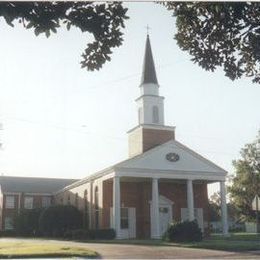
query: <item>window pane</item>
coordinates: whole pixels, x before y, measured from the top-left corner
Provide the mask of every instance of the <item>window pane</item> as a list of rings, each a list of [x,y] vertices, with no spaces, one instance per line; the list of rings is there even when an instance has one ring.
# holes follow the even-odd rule
[[[129,227],[128,219],[122,219],[121,217],[121,229],[128,229]]]
[[[4,229],[7,230],[12,230],[14,228],[13,223],[13,219],[10,217],[5,217],[4,225]]]
[[[11,209],[15,207],[15,197],[13,196],[6,196],[6,203],[5,208],[7,208]]]
[[[121,208],[121,218],[128,218],[128,208]]]
[[[121,225],[121,229],[128,229],[129,227],[129,221],[128,216],[129,218],[128,213],[128,208],[121,208],[121,219],[120,223]]]
[[[42,207],[49,207],[51,204],[51,197],[49,197],[45,196],[47,197],[42,197]]]
[[[33,197],[25,197],[24,200],[24,208],[27,209],[32,209],[33,207]]]
[[[164,213],[168,213],[168,208],[166,207],[160,207],[159,210],[159,212]]]

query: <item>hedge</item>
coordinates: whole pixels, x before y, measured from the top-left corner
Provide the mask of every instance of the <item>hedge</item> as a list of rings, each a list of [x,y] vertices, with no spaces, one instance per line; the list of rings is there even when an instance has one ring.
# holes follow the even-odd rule
[[[82,227],[82,214],[76,207],[69,205],[55,205],[57,206],[52,206],[45,209],[42,213],[39,220],[39,228],[43,235],[47,236],[60,237],[64,236],[64,233],[68,230],[78,229]]]
[[[192,221],[177,222],[172,224],[168,229],[163,236],[163,240],[177,242],[190,242],[201,241],[202,239],[202,233],[200,228],[199,228],[196,220]]]

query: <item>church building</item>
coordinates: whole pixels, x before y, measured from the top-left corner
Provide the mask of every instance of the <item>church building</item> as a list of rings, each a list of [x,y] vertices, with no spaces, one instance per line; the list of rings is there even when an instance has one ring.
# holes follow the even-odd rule
[[[164,97],[159,95],[159,86],[150,43],[149,35],[147,35],[140,88],[140,95],[136,100],[138,115],[138,125],[128,131],[129,143],[129,158],[112,166],[73,183],[59,191],[55,195],[55,204],[69,204],[77,206],[84,214],[84,222],[85,228],[115,228],[117,239],[136,238],[160,238],[172,221],[192,220],[196,219],[201,230],[207,234],[209,227],[209,206],[207,188],[208,183],[220,182],[222,220],[224,236],[228,233],[226,200],[225,181],[227,173],[226,171],[176,140],[175,135],[175,127],[164,125]]]

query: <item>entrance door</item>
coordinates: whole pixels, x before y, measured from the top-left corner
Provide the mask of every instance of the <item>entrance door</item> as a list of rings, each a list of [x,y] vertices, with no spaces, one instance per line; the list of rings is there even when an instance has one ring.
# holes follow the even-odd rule
[[[122,239],[135,238],[136,236],[136,209],[132,207],[122,207],[121,210],[120,230],[120,234],[117,236],[120,237]],[[110,208],[110,227],[113,228],[113,210],[114,209]]]
[[[159,208],[160,225],[160,235],[163,235],[166,231],[168,228],[170,223],[172,222],[171,209],[172,206],[168,206],[168,205],[161,204]]]
[[[167,198],[161,195],[159,197],[159,212],[160,230],[160,236],[162,236],[168,228],[169,224],[172,223],[173,216],[172,212],[172,208],[173,202]],[[150,200],[150,207],[151,225],[151,235],[153,231],[152,232],[153,227],[152,223],[154,223],[153,217],[154,217],[153,213],[152,204]]]

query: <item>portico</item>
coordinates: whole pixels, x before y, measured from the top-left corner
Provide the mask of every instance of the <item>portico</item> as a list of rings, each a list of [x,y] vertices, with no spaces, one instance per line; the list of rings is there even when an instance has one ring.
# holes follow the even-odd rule
[[[168,206],[170,218],[166,219],[167,223],[166,226],[174,221],[182,221],[187,220],[191,221],[195,219],[199,222],[197,215],[195,218],[195,207],[202,210],[202,223],[203,227],[202,230],[206,229],[208,220],[206,216],[207,207],[206,203],[200,203],[194,201],[200,194],[196,194],[197,190],[196,188],[194,196],[194,186],[200,185],[207,186],[208,183],[217,182],[221,183],[222,190],[221,194],[222,206],[223,235],[228,235],[226,204],[225,193],[223,189],[224,181],[223,176],[218,176],[211,174],[202,178],[194,173],[192,177],[187,175],[187,179],[183,179],[184,172],[177,174],[157,171],[156,177],[151,176],[155,173],[150,173],[149,171],[141,170],[137,173],[128,171],[125,169],[119,170],[118,168],[113,179],[113,228],[115,228],[118,239],[126,238],[120,224],[121,222],[121,212],[122,204],[125,208],[127,205],[127,201],[123,200],[121,202],[121,193],[127,192],[124,189],[124,184],[121,189],[121,185],[125,182],[141,183],[144,182],[150,186],[150,196],[151,200],[149,201],[150,213],[149,217],[150,223],[150,237],[154,239],[159,239],[165,230],[161,229],[159,225],[163,225],[160,210],[165,209],[165,208],[160,207],[160,196],[169,201],[169,206]],[[185,202],[182,202],[181,208],[178,208],[178,203],[174,206],[177,196],[174,191],[174,187],[179,185],[182,186],[183,197],[185,197]],[[186,209],[187,212],[186,216],[181,214],[177,214],[177,211],[185,211]],[[169,189],[171,185],[173,190],[165,190],[165,188]],[[135,207],[136,212],[138,212],[138,207]],[[145,198],[139,197],[139,201]],[[169,184],[166,186],[163,184]]]

